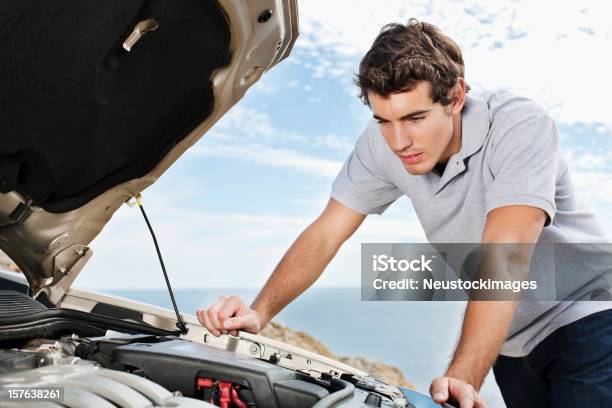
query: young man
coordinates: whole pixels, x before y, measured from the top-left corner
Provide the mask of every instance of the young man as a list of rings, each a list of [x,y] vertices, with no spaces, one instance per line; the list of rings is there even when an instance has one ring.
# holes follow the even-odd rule
[[[555,125],[550,116],[532,101],[499,91],[468,97],[461,51],[456,43],[430,24],[410,20],[407,25],[395,24],[385,26],[361,62],[357,81],[364,102],[372,108],[374,120],[367,126],[332,187],[331,197],[323,213],[297,237],[250,308],[237,297],[222,297],[208,309],[197,310],[198,319],[215,335],[240,329],[257,333],[285,306],[309,287],[320,275],[345,240],[353,234],[368,214],[380,214],[401,195],[408,195],[430,242],[532,243],[541,242],[607,242],[595,217],[576,199],[564,158],[560,153]],[[477,393],[491,366],[508,407],[542,407],[609,406],[612,396],[612,302],[564,302],[468,301],[459,342],[446,374],[432,381],[430,391],[436,402],[453,401],[464,407],[486,406]]]

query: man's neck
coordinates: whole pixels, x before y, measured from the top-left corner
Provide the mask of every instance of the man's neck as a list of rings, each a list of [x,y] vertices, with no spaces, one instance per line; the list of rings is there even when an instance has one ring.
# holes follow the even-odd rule
[[[439,162],[434,166],[433,170],[434,174],[435,174],[440,177],[442,176],[446,167],[447,162],[446,161],[444,162]]]

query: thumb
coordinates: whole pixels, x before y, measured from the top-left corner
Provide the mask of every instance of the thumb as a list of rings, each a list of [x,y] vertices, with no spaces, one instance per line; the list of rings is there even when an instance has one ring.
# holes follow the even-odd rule
[[[229,330],[235,330],[242,329],[256,334],[259,330],[258,326],[254,316],[249,314],[250,315],[239,316],[226,319],[223,323],[224,329]]]
[[[449,382],[449,377],[436,377],[432,382],[430,386],[430,394],[435,402],[439,403],[446,402],[448,398]]]

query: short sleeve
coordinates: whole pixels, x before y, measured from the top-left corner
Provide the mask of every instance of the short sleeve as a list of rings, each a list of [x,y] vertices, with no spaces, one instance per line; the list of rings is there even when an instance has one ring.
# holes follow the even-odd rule
[[[527,205],[542,209],[547,215],[545,226],[549,226],[555,216],[555,188],[559,153],[558,136],[554,120],[546,114],[538,112],[518,121],[514,121],[508,115],[504,115],[505,125],[501,126],[492,138],[492,151],[488,163],[494,179],[486,194],[486,214],[494,209],[510,205]]]
[[[403,194],[386,175],[382,169],[382,152],[376,143],[384,143],[384,140],[375,140],[375,138],[383,138],[376,131],[372,125],[368,125],[358,140],[352,152],[347,159],[332,185],[331,197],[346,206],[362,214],[382,214],[388,206]]]

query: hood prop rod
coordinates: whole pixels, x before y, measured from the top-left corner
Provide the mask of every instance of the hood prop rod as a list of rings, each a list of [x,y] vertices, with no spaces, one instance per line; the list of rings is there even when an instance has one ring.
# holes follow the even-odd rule
[[[189,330],[186,326],[179,312],[171,286],[166,270],[156,237],[145,211],[142,202],[140,194],[135,196],[136,202],[144,218],[148,228],[151,234],[158,257],[164,276],[169,293],[173,306],[175,312],[177,317],[177,327],[183,335],[187,334]]]

